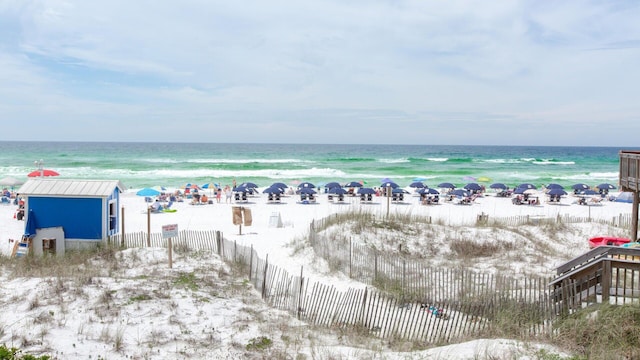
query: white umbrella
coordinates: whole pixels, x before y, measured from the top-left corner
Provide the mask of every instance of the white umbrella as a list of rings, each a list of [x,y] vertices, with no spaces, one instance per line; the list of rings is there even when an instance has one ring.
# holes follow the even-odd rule
[[[7,177],[0,179],[0,186],[9,186],[13,187],[15,186],[24,184],[24,181],[18,179],[10,176],[7,176]]]

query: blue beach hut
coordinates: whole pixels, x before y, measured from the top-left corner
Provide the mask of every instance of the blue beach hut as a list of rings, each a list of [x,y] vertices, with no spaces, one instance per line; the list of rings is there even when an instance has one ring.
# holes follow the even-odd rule
[[[62,254],[66,248],[82,248],[91,247],[107,241],[108,237],[119,233],[120,218],[119,207],[120,194],[125,188],[121,182],[116,180],[78,180],[38,178],[29,180],[17,190],[18,196],[23,198],[25,203],[25,233],[33,237],[33,251],[36,256],[48,250],[53,253]],[[37,217],[37,222],[32,221]]]

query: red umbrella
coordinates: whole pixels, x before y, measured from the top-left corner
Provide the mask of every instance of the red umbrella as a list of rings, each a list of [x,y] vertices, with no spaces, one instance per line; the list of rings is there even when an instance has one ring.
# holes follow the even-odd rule
[[[41,170],[35,170],[31,172],[26,176],[31,177],[37,177],[46,176],[44,177],[51,176],[59,176],[59,172],[58,174],[56,171],[48,169],[45,169]]]

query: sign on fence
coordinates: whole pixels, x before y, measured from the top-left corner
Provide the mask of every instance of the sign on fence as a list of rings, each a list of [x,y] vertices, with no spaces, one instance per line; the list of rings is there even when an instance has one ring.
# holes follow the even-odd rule
[[[167,225],[163,225],[162,228],[162,235],[163,239],[178,237],[178,225],[176,224],[171,224]]]

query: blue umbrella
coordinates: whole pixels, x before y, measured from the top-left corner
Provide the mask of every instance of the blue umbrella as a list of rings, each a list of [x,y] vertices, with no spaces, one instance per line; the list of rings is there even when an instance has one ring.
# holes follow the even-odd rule
[[[591,188],[587,185],[582,183],[578,183],[571,186],[572,189],[577,190],[585,190]]]
[[[467,190],[474,191],[481,190],[482,188],[482,186],[476,183],[469,183],[463,187]]]
[[[546,193],[549,195],[554,196],[558,196],[567,195],[567,193],[564,189],[556,188],[552,188]]]
[[[381,181],[381,183],[394,182],[389,178],[383,178]]]
[[[352,181],[348,183],[343,186],[349,188],[358,187],[363,187],[363,186],[360,182],[354,181]]]
[[[270,194],[283,194],[284,192],[284,190],[283,189],[279,187],[275,187],[271,186],[263,190],[263,193]]]
[[[249,190],[249,188],[245,186],[238,186],[232,191],[239,192],[248,192]]]
[[[270,187],[275,187],[283,189],[287,189],[288,187],[287,185],[281,182],[277,182],[273,183]]]
[[[348,193],[348,191],[343,188],[339,187],[334,187],[329,189],[328,193],[332,194],[343,195]]]
[[[616,189],[616,186],[607,183],[603,183],[596,186],[596,188],[603,190],[611,190]]]
[[[456,189],[449,193],[452,195],[458,196],[461,197],[466,197],[470,196],[470,194],[467,190],[461,189]]]
[[[564,187],[562,185],[553,183],[551,183],[546,186],[547,189],[564,189]]]
[[[152,188],[144,188],[135,193],[137,194],[135,195],[142,196],[158,196],[160,193],[161,192],[157,190]]]
[[[342,186],[337,182],[330,182],[326,184],[325,183],[325,188],[329,189],[336,188],[336,187],[340,188]]]
[[[506,190],[508,188],[505,184],[501,183],[495,183],[490,185],[490,188],[495,189]]]
[[[398,194],[400,193],[405,194],[409,194],[409,192],[401,188],[393,188],[392,191],[393,194]]]
[[[381,187],[390,187],[394,189],[399,187],[399,185],[393,182],[389,181],[390,182],[385,182],[381,184]]]
[[[425,184],[420,181],[415,181],[410,184],[409,187],[416,188],[424,188],[426,187]]]
[[[358,194],[375,194],[375,190],[374,190],[371,188],[365,188],[363,187],[358,189]]]
[[[200,186],[202,189],[209,189],[210,185],[210,183],[207,183]]]
[[[303,182],[298,185],[298,189],[307,188],[315,188],[315,185],[309,182]]]
[[[25,223],[25,231],[24,235],[30,237],[30,236],[34,236],[36,233],[36,222],[35,215],[32,209],[30,209],[28,213],[26,225]]]
[[[454,189],[457,187],[454,184],[446,182],[438,184],[438,188],[443,188]]]
[[[244,182],[238,186],[241,187],[243,186],[247,188],[255,188],[259,187],[254,183],[250,182]]]
[[[419,190],[418,189],[418,193],[423,194],[431,194],[435,195],[440,193],[435,189],[431,188],[424,188]]]
[[[314,189],[310,188],[302,188],[299,190],[300,194],[315,194],[317,193]]]
[[[596,195],[600,195],[597,191],[589,189],[587,189],[579,192],[579,195],[590,196]]]
[[[538,188],[534,185],[529,183],[523,183],[517,186],[519,187],[516,188],[532,189],[536,189]]]

